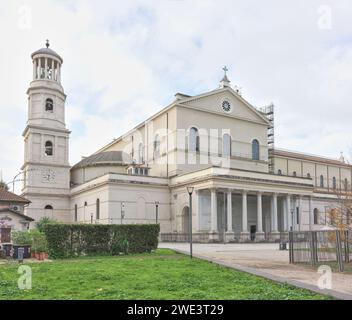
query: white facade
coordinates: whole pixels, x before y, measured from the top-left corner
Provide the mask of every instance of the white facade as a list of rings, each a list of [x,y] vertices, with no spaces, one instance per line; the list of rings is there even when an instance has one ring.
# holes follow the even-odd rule
[[[23,194],[32,202],[25,213],[37,219],[46,214],[58,220],[79,223],[160,223],[163,240],[185,240],[189,230],[189,197],[186,188],[190,186],[194,187],[192,213],[192,224],[195,241],[276,241],[290,229],[299,230],[319,229],[326,223],[325,214],[328,208],[336,205],[336,191],[351,191],[352,167],[343,161],[279,150],[271,149],[269,129],[271,124],[266,114],[252,106],[230,87],[227,77],[222,80],[218,89],[192,97],[178,93],[174,101],[155,115],[126,134],[70,168],[68,164],[68,131],[65,126],[65,95],[59,81],[62,59],[50,49],[42,49],[32,55],[34,63],[34,79],[29,88],[29,119],[24,133],[25,143],[25,181]],[[54,78],[41,78],[38,66],[40,62],[47,66],[49,59],[56,60]],[[45,154],[47,140],[53,142],[53,154],[49,156]],[[54,108],[53,112],[45,110],[45,101],[52,98]],[[44,209],[48,205],[52,206],[52,210]]]

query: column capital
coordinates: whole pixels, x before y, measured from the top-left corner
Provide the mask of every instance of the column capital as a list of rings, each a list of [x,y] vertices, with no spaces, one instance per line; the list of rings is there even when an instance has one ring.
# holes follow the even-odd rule
[[[263,195],[264,192],[262,191],[256,191],[256,194],[259,195]]]

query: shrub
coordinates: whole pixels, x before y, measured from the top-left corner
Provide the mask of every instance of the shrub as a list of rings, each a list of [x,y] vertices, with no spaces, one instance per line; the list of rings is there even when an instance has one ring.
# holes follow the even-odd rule
[[[148,252],[157,248],[158,243],[159,225],[154,224],[142,225],[105,225],[83,224],[45,224],[44,231],[48,244],[48,253],[51,258],[66,258],[84,255],[111,255]]]
[[[41,232],[45,231],[44,230],[44,226],[47,225],[45,224],[56,223],[56,221],[48,217],[42,217],[36,224],[36,228]]]
[[[47,252],[47,243],[46,238],[44,233],[39,231],[38,229],[33,229],[28,233],[30,233],[31,241],[32,246],[31,247],[33,251],[38,252]]]
[[[45,234],[41,232],[37,229],[33,229],[29,231],[14,231],[12,234],[12,240],[14,244],[19,245],[31,245],[32,250],[38,252],[46,252],[47,250],[47,243],[46,239]]]
[[[12,238],[12,242],[16,245],[31,245],[32,241],[32,239],[30,233],[27,231],[13,231],[11,236]]]

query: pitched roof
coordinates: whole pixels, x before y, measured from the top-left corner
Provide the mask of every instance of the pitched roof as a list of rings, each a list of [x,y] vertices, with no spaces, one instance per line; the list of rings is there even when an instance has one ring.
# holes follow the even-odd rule
[[[14,210],[10,208],[2,208],[1,210],[0,208],[0,213],[3,212],[9,212],[13,214],[15,214],[29,221],[34,221],[36,220],[28,216]]]
[[[23,197],[17,195],[4,189],[5,188],[0,188],[0,202],[7,202],[24,203],[30,203],[30,201]]]

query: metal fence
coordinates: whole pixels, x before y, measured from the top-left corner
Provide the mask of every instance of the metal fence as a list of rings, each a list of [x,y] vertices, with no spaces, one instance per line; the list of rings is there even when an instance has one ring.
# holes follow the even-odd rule
[[[323,262],[337,262],[340,271],[344,271],[344,264],[349,263],[352,259],[352,233],[348,231],[331,230],[327,231],[315,231],[293,232],[289,232],[289,253],[290,263],[310,263],[312,266]]]
[[[161,235],[160,233],[161,241],[166,242],[188,242],[190,241],[190,237],[189,233],[162,233]],[[192,236],[192,241],[195,242],[203,243],[208,242],[211,237],[212,236],[208,233],[193,233]]]

